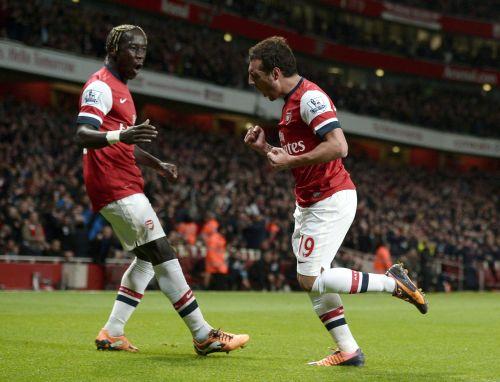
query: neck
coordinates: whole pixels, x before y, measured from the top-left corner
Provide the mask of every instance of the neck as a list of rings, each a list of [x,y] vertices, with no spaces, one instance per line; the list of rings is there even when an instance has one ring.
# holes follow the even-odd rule
[[[108,56],[107,55],[104,63],[105,65],[111,73],[121,81],[125,83],[127,83],[127,81],[120,73],[117,69],[117,66],[114,60]]]
[[[289,77],[283,77],[281,81],[281,96],[284,97],[290,93],[300,81],[301,77],[299,74],[295,74]]]

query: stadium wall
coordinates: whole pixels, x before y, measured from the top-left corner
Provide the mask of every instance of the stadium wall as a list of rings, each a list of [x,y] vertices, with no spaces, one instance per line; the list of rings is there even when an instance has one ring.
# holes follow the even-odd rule
[[[32,263],[0,263],[0,290],[4,289],[9,290],[28,290],[33,289],[38,290],[59,288],[64,289],[99,290],[104,289],[106,277],[106,269],[100,265],[94,264],[60,263],[51,263],[36,262]],[[128,266],[122,265],[119,270],[121,275]]]

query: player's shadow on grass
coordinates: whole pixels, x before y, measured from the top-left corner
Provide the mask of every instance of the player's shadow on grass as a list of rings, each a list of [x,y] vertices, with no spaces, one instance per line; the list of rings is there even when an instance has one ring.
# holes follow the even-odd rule
[[[465,376],[447,371],[433,371],[401,370],[403,371],[387,370],[382,371],[376,365],[359,368],[352,367],[324,368],[312,367],[304,363],[290,368],[285,365],[268,365],[269,369],[281,374],[275,377],[274,381],[295,381],[299,378],[303,380],[319,380],[325,376],[329,378],[333,375],[339,380],[353,381],[367,379],[371,381],[396,382],[413,381],[426,382],[424,381],[434,382],[463,381]],[[188,354],[157,354],[136,354],[136,355],[113,360],[114,367],[120,367],[122,361],[125,368],[142,368],[146,362],[158,363],[159,368],[176,373],[180,371],[184,372],[188,368],[203,370],[220,370],[221,366],[228,368],[238,367],[241,372],[241,380],[251,380],[251,373],[257,362],[262,361],[260,357],[247,356],[242,354],[237,357],[221,354],[204,357]]]
[[[463,375],[458,374],[454,374],[449,371],[434,371],[430,370],[426,371],[414,371],[410,370],[402,371],[393,371],[395,370],[381,372],[380,370],[370,370],[370,366],[365,366],[362,371],[362,375],[367,376],[371,378],[375,378],[380,381],[429,381],[435,382],[436,381],[463,381]]]
[[[198,365],[201,362],[241,362],[246,360],[251,361],[259,360],[262,358],[242,354],[237,356],[233,356],[224,354],[220,354],[216,355],[214,354],[207,356],[198,356],[194,354],[167,354],[169,353],[161,354],[158,353],[154,354],[148,353],[150,354],[141,354],[140,357],[137,357],[137,361],[141,362],[145,358],[150,361],[156,361],[164,363],[167,362],[172,362],[172,364],[178,364],[179,361],[191,363],[194,365]]]
[[[426,371],[409,370],[409,369],[400,371],[390,370],[381,371],[379,367],[375,364],[371,368],[369,364],[360,368],[354,367],[320,368],[306,368],[309,370],[308,374],[313,373],[317,373],[322,374],[324,369],[328,373],[335,372],[336,376],[346,378],[350,381],[350,377],[363,378],[369,378],[370,381],[374,380],[387,382],[392,381],[402,382],[403,381],[448,381],[462,381],[463,375],[453,373],[449,371],[434,371],[430,370]]]

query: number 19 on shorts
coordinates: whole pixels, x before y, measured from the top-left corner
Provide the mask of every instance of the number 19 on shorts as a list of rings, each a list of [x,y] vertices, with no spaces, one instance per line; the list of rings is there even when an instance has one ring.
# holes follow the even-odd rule
[[[299,256],[305,257],[309,257],[312,253],[313,252],[315,243],[313,237],[309,236],[305,236],[303,235],[300,240],[299,247]]]

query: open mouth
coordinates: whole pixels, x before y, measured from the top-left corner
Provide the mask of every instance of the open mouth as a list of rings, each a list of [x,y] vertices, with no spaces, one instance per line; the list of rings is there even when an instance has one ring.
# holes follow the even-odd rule
[[[137,73],[142,69],[143,65],[142,63],[138,63],[140,64],[136,64],[133,68],[134,72]]]

